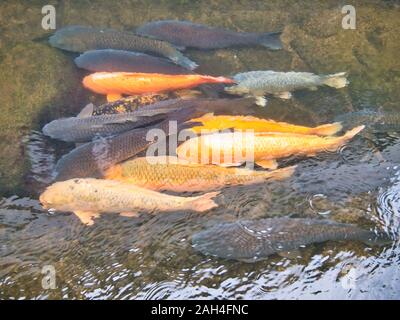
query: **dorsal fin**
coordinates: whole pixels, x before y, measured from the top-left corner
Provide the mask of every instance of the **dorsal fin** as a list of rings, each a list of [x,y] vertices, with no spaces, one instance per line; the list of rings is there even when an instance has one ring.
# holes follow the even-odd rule
[[[89,103],[83,108],[77,116],[77,118],[85,118],[89,117],[93,115],[94,107],[95,107],[93,103]]]

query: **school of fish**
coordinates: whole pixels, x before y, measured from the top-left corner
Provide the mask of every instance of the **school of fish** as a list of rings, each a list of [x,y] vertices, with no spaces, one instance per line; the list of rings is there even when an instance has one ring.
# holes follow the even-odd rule
[[[132,218],[143,212],[153,214],[181,211],[192,211],[200,213],[211,210],[221,204],[218,195],[224,188],[242,185],[263,184],[292,178],[299,166],[279,167],[277,160],[294,157],[300,165],[303,157],[313,157],[319,153],[335,151],[355,138],[365,127],[363,121],[372,118],[369,113],[354,113],[332,122],[311,127],[254,116],[260,106],[267,106],[267,97],[290,100],[293,92],[300,90],[315,90],[322,85],[341,90],[349,84],[346,71],[323,75],[307,72],[279,72],[271,70],[245,71],[232,76],[224,75],[211,76],[197,73],[198,64],[180,52],[186,49],[214,50],[223,48],[260,46],[270,50],[282,50],[281,31],[261,32],[240,32],[183,21],[164,20],[148,22],[134,31],[124,31],[84,26],[67,26],[55,32],[48,41],[52,47],[81,54],[74,59],[76,66],[87,71],[82,81],[84,87],[94,93],[106,96],[107,102],[101,105],[88,104],[77,116],[56,119],[44,126],[42,132],[50,138],[77,144],[74,149],[59,159],[53,174],[54,182],[40,195],[40,201],[46,210],[72,212],[86,225],[92,225],[101,214],[113,213]],[[256,261],[278,252],[293,250],[305,245],[332,240],[371,240],[376,238],[374,233],[354,226],[321,219],[280,218],[219,224],[193,235],[192,244],[197,251],[223,258],[250,261]],[[187,196],[173,195],[164,192],[182,193],[201,193]],[[154,137],[150,132],[164,132],[163,136]],[[381,128],[384,120],[374,122],[375,126]],[[170,148],[156,148],[163,144]],[[186,139],[179,140],[182,133]]]

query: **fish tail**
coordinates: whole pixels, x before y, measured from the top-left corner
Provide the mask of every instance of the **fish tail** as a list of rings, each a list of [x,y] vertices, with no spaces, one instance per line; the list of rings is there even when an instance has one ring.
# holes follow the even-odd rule
[[[181,66],[190,70],[193,70],[197,68],[198,66],[198,64],[185,56],[178,51],[177,51],[174,56],[170,57],[171,60],[175,63]]]
[[[346,77],[347,73],[345,72],[341,72],[343,73],[340,73],[329,75],[323,77],[323,83],[328,86],[335,88],[342,88],[347,86],[349,82],[348,81]]]
[[[193,210],[199,212],[203,212],[219,206],[211,199],[215,197],[220,193],[218,192],[210,192],[198,197],[194,197],[194,199],[191,199],[186,205],[188,209]]]
[[[364,129],[366,127],[363,125],[356,127],[346,132],[342,137],[343,140],[346,141],[350,140],[356,135]]]
[[[257,39],[257,43],[260,45],[273,50],[279,50],[283,48],[282,43],[280,37],[282,32],[274,32],[270,33],[264,33],[259,35]]]
[[[311,133],[312,134],[320,135],[321,136],[330,136],[335,134],[341,130],[342,130],[342,124],[339,122],[334,122],[336,123],[322,125],[314,128],[313,129]]]
[[[202,79],[208,82],[208,81],[214,83],[226,83],[231,84],[235,83],[235,81],[229,78],[220,76],[219,77],[207,76],[202,76]]]

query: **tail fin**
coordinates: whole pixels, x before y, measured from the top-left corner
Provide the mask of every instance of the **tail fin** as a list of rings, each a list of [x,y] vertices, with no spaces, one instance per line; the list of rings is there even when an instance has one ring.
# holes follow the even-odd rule
[[[363,125],[356,127],[346,132],[342,137],[345,141],[351,140],[351,139],[365,128],[365,126]]]
[[[202,79],[208,82],[213,83],[223,83],[234,84],[235,82],[235,81],[229,78],[224,77],[220,76],[221,77],[206,76],[202,76]]]
[[[342,130],[342,126],[340,122],[334,122],[336,123],[322,125],[314,128],[312,131],[312,134],[323,136],[330,136],[335,134],[341,130]]]
[[[279,50],[283,48],[281,41],[280,36],[282,32],[275,32],[271,33],[266,33],[260,34],[256,42],[260,45],[273,50]]]
[[[187,204],[187,208],[198,212],[203,212],[219,206],[211,199],[213,198],[219,194],[219,192],[210,192],[198,197],[195,197],[188,202]]]
[[[323,83],[328,86],[335,88],[341,88],[346,87],[349,82],[348,81],[346,77],[346,72],[341,72],[343,73],[339,73],[325,76],[323,80]]]
[[[198,66],[198,64],[186,57],[178,51],[177,51],[175,55],[172,57],[170,57],[171,60],[177,64],[181,66],[190,70],[193,70],[197,68]]]

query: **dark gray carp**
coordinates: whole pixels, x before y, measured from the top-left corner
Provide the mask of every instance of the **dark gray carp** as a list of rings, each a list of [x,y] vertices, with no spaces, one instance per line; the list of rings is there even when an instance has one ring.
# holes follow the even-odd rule
[[[142,109],[126,113],[94,116],[74,117],[59,119],[53,121],[45,125],[42,130],[44,134],[52,138],[68,142],[74,142],[78,143],[91,141],[93,138],[102,136],[103,137],[122,133],[136,128],[145,126],[160,121],[165,118],[165,114],[177,110],[179,107],[176,100],[167,100],[146,107]]]
[[[82,54],[74,60],[76,65],[80,68],[95,72],[127,72],[150,73],[173,74],[194,74],[191,70],[181,67],[165,59],[152,56],[143,53],[120,50],[107,49],[103,50],[94,50],[88,51]]]
[[[239,46],[252,46],[259,45],[274,50],[282,49],[282,44],[280,40],[280,32],[264,33],[237,32],[214,27],[211,27],[186,21],[165,20],[161,21],[156,21],[148,23],[136,29],[136,34],[152,37],[161,40],[167,41],[182,49],[188,47],[207,50],[208,49],[215,49]]]
[[[339,241],[343,240],[352,241],[361,241],[370,244],[388,241],[384,236],[378,235],[371,231],[361,229],[355,225],[339,223],[327,220],[317,219],[283,218],[267,218],[269,219],[251,220],[247,220],[225,223],[221,223],[193,235],[192,242],[194,249],[204,254],[211,255],[221,258],[238,260],[248,262],[253,262],[264,259],[275,253],[292,251],[304,246],[316,243],[321,243],[327,241]]]
[[[365,109],[359,111],[351,112],[337,116],[335,119],[343,122],[343,124],[346,128],[355,125],[358,123],[362,123],[366,125],[366,129],[377,133],[394,132],[400,131],[400,113],[392,111],[372,110]]]
[[[175,47],[168,43],[163,41],[142,37],[130,32],[82,26],[67,26],[57,31],[50,37],[49,42],[53,47],[69,51],[78,52],[83,52],[91,50],[106,49],[112,49],[134,51],[154,54],[168,58],[175,63],[191,70],[196,68],[197,64],[180,53]]]

